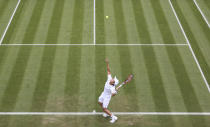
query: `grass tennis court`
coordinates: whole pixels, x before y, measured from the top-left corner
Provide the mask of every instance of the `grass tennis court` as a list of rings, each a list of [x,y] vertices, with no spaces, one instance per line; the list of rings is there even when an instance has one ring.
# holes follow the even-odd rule
[[[191,127],[206,127],[210,126],[210,94],[208,83],[210,83],[210,29],[195,4],[193,0],[20,0],[0,0],[0,39],[2,40],[0,48],[0,127],[67,127],[72,126],[99,127],[112,126],[127,127],[131,126],[140,127],[178,127],[182,126]],[[97,103],[98,98],[102,91],[107,77],[105,58],[109,58],[112,75],[116,75],[121,82],[130,73],[134,74],[134,80],[128,85],[121,89],[117,95],[113,97],[109,106],[110,110],[118,113],[119,120],[115,124],[110,124],[108,119],[103,118],[101,115],[91,114],[94,110],[98,113],[103,112]],[[196,0],[200,8],[208,21],[210,21],[210,1],[206,0]],[[5,115],[9,112],[16,113],[23,112],[60,113],[75,113],[75,115]],[[190,113],[198,113],[196,116]],[[81,115],[76,115],[76,113],[81,113]],[[127,116],[126,113],[132,113]],[[88,111],[88,115],[84,114]]]

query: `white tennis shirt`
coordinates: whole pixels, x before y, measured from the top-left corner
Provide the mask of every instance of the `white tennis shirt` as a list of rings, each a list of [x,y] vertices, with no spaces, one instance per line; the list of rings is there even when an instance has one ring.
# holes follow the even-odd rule
[[[111,97],[113,93],[114,95],[116,93],[115,86],[111,85],[110,84],[110,80],[112,79],[111,75],[112,74],[108,75],[108,78],[105,84],[103,94],[104,97]]]

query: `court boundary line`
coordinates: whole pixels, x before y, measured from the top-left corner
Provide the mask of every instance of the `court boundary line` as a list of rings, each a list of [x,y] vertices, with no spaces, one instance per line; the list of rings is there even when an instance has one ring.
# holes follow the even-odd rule
[[[208,21],[208,20],[205,15],[202,11],[198,4],[196,0],[193,0],[194,3],[202,16],[202,17],[210,29],[210,25]]]
[[[11,16],[9,21],[6,27],[6,29],[5,29],[3,34],[0,40],[0,45],[2,45],[2,43],[7,32],[13,19],[20,4],[21,0],[18,0],[18,3],[17,3],[15,8],[12,14],[12,16]]]
[[[41,44],[3,44],[0,46],[188,46],[188,44],[54,44],[52,43],[53,44],[46,43],[48,44],[43,43],[45,44],[39,43]]]
[[[171,0],[168,0],[170,5],[175,17],[176,17],[176,19],[183,34],[187,42],[189,48],[196,63],[198,68],[205,83],[209,93],[210,93],[210,87],[202,70],[200,65],[194,52],[192,48],[188,38],[185,32],[181,23],[179,19],[172,3]]]
[[[96,10],[95,5],[95,0],[94,1],[94,7],[93,11],[94,9],[94,14],[93,19],[94,17],[93,22],[94,22],[93,27],[93,35],[94,33],[93,38],[94,39],[93,42],[94,46],[96,43],[96,19],[95,8]]]
[[[101,115],[104,113],[102,112],[96,112],[92,111],[94,112],[0,112],[0,115],[6,116],[11,115],[15,116],[16,115],[22,115],[26,116],[26,115],[30,116],[34,116],[41,115],[39,116],[50,115],[61,115],[76,116],[80,116]],[[190,116],[188,115],[193,116],[210,116],[210,112],[113,112],[113,114],[118,115],[148,115],[178,115],[182,116],[185,115]]]

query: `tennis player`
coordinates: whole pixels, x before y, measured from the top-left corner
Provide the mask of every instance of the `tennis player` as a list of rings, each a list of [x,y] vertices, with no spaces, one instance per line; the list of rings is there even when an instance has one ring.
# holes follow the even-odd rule
[[[116,89],[115,88],[115,87],[119,82],[116,77],[115,75],[115,78],[112,78],[109,65],[109,61],[106,59],[107,68],[108,78],[106,82],[104,87],[104,91],[101,94],[99,98],[98,102],[102,108],[104,112],[103,116],[106,117],[110,116],[110,119],[111,117],[110,123],[114,123],[118,118],[112,113],[111,114],[110,110],[107,109],[112,96],[115,96],[117,93]]]

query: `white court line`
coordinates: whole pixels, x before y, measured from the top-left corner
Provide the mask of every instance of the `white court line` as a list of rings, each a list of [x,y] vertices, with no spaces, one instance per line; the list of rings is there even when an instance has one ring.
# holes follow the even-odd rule
[[[210,29],[210,25],[207,19],[202,11],[197,3],[197,1],[195,0],[193,0],[194,3],[201,14],[203,18]]]
[[[79,116],[96,115],[101,115],[104,113],[102,112],[0,112],[0,115],[28,115],[32,116],[37,115],[62,115],[75,116]],[[185,115],[190,116],[188,115],[199,116],[210,116],[210,112],[113,112],[113,114],[118,115],[127,115],[125,116],[130,115]]]
[[[209,94],[210,92],[210,88],[205,76],[202,70],[198,61],[192,48],[188,38],[186,35],[186,34],[180,21],[174,8],[172,2],[171,4],[171,0],[168,0],[172,9],[175,16],[179,25],[184,36],[186,40],[190,50],[197,65],[197,67],[198,67],[201,74],[205,83],[207,88],[208,88]]]
[[[7,32],[10,25],[17,10],[21,1],[22,0],[18,0],[18,2],[12,15],[5,30],[2,36],[0,41],[0,45],[1,45]]]
[[[93,18],[94,22],[94,26],[93,30],[94,38],[94,44],[96,44],[96,19],[95,8],[96,10],[95,5],[95,0],[94,1],[94,17],[93,15],[94,19]]]
[[[188,46],[188,44],[2,44],[2,46]]]

